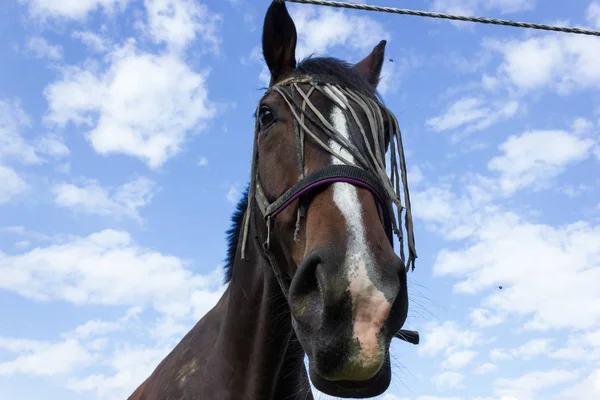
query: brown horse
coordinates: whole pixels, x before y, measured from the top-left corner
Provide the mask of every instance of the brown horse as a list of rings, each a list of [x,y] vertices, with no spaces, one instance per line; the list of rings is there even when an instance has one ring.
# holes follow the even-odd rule
[[[376,396],[387,390],[391,379],[389,345],[394,336],[416,344],[419,337],[401,329],[408,311],[407,272],[416,257],[403,153],[397,120],[378,98],[376,91],[384,58],[385,40],[375,47],[369,55],[354,66],[333,58],[308,58],[299,63],[295,62],[296,28],[283,2],[273,1],[266,14],[262,38],[263,54],[271,74],[271,84],[256,109],[255,141],[249,188],[238,206],[229,235],[230,245],[226,270],[227,289],[216,306],[203,317],[131,396],[131,400],[229,399],[268,400],[312,399],[309,378],[317,389],[333,396],[360,398]],[[404,190],[409,256],[405,264],[401,223],[400,179]],[[394,232],[400,240],[401,258],[394,252]],[[391,153],[391,177],[387,177],[385,155]],[[308,373],[303,362],[306,353],[309,361]],[[392,206],[397,205],[397,222]]]

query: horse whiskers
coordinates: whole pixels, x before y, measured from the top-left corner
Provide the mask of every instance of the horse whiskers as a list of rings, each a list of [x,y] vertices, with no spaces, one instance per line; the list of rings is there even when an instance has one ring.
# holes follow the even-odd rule
[[[438,302],[432,299],[432,298],[422,294],[420,291],[415,292],[413,288],[409,287],[409,288],[408,292],[411,297],[411,298],[422,299],[427,301],[439,307],[443,306]]]
[[[395,375],[394,373],[394,378],[391,383],[396,389],[397,391],[401,391],[397,388],[397,382],[399,381],[403,386],[406,391],[410,391],[410,389],[402,378],[401,374],[396,373]],[[408,373],[413,376],[414,380],[415,379],[417,378],[410,372],[408,368],[403,365],[397,358],[396,356],[393,356],[394,364],[394,368],[399,369]]]

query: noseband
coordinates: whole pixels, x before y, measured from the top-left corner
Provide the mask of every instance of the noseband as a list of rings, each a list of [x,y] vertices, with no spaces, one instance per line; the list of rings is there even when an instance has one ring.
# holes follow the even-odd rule
[[[253,200],[257,205],[266,223],[267,231],[266,237],[262,242],[263,252],[270,264],[282,290],[283,295],[288,299],[290,277],[283,273],[271,251],[271,229],[274,218],[296,200],[300,200],[294,239],[298,240],[300,221],[304,216],[305,208],[301,201],[302,196],[318,188],[338,182],[348,183],[368,190],[375,198],[380,208],[381,221],[392,247],[394,234],[399,238],[401,258],[405,263],[407,271],[414,266],[416,255],[406,169],[399,125],[394,115],[380,102],[374,98],[338,85],[320,81],[310,76],[297,76],[286,79],[271,86],[264,96],[274,91],[281,95],[293,114],[297,149],[299,181],[271,203],[264,193],[257,175],[259,129],[258,116],[260,105],[256,111],[255,133],[247,211],[245,216],[242,246],[242,259],[246,260],[246,250]],[[361,133],[367,154],[363,154],[352,142],[333,127],[311,101],[310,96],[315,90],[321,93],[343,110],[350,112]],[[325,150],[341,161],[341,165],[330,165],[304,176],[304,138],[306,134]],[[306,126],[305,119],[309,120],[339,146],[340,151],[335,151]],[[385,158],[385,118],[388,122],[391,175],[387,176]],[[402,330],[395,336],[416,345],[419,341],[418,332]],[[401,216],[405,208],[405,226],[407,231],[409,256],[405,262]],[[366,114],[369,126],[364,129],[349,100],[357,104]],[[342,156],[342,150],[351,155],[357,162],[351,162]],[[402,183],[406,207],[402,207],[400,178]],[[393,203],[398,209],[398,223],[394,217]],[[309,85],[307,93],[299,85]],[[302,103],[298,104],[296,93],[300,96]],[[306,106],[312,110],[314,116],[307,112]],[[372,149],[368,134],[374,145]]]

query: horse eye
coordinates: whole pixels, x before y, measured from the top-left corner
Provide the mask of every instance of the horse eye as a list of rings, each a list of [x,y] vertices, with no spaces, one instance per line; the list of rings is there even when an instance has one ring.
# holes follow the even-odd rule
[[[275,117],[271,110],[267,107],[266,106],[262,106],[259,111],[259,113],[258,117],[261,130],[268,128],[271,124],[275,122]]]

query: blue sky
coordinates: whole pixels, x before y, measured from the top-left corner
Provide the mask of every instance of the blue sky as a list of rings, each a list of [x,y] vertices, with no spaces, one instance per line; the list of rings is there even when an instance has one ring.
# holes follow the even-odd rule
[[[0,267],[0,399],[124,399],[220,296],[225,237],[231,214],[248,177],[253,127],[252,114],[268,75],[259,55],[262,20],[269,1],[113,0],[12,0],[0,9]],[[406,327],[421,330],[422,345],[393,344],[395,378],[385,400],[590,400],[600,398],[600,71],[599,38],[289,4],[299,35],[298,54],[328,54],[356,62],[383,38],[388,40],[381,93],[400,121],[407,158],[419,256],[415,272],[408,275],[412,305]],[[402,1],[402,7],[600,28],[600,3],[591,1],[477,0]],[[397,2],[380,0],[376,4],[394,6]]]

